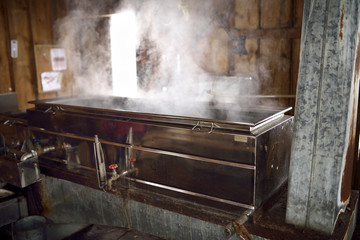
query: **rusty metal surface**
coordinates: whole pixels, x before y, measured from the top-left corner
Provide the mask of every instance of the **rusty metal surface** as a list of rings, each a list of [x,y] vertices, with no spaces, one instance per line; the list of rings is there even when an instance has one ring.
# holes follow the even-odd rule
[[[360,155],[359,147],[353,148],[354,152],[353,171],[353,189],[359,190],[360,188],[360,174],[359,176],[360,170],[360,165],[359,160],[360,162],[359,153]],[[358,101],[357,111],[357,115],[356,130],[355,146],[359,146],[360,123],[360,105]],[[354,79],[359,79],[360,75],[360,47],[358,43],[357,49],[355,67],[356,65],[356,70],[355,72]],[[358,37],[360,40],[360,33],[358,33]]]
[[[358,148],[359,140],[359,127],[358,122],[359,112],[359,92],[360,70],[360,41],[358,41],[356,49],[355,61],[354,76],[352,84],[353,85],[352,102],[352,106],[350,120],[350,133],[348,137],[348,141],[349,143],[346,152],[346,159],[342,181],[341,192],[341,201],[346,201],[349,199],[352,186],[353,175],[359,177],[358,173],[354,173],[353,169],[356,169],[356,164],[359,160],[358,158],[359,146]],[[360,32],[358,32],[358,39],[360,39]]]
[[[313,230],[295,227],[293,225],[285,223],[287,189],[285,187],[278,195],[269,201],[267,207],[261,216],[260,215],[255,223],[249,222],[245,224],[246,228],[251,232],[249,233],[268,239],[284,239],[301,240],[305,239],[324,240],[331,240],[350,239],[354,232],[358,207],[359,195],[359,191],[352,191],[348,207],[344,213],[340,216],[338,221],[335,225],[333,235],[329,235]],[[352,239],[358,239],[357,237]]]

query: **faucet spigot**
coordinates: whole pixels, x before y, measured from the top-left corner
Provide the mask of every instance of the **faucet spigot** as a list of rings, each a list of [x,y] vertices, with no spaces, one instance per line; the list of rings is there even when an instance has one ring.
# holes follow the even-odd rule
[[[110,166],[109,164],[109,169],[113,170],[112,171],[112,175],[114,176],[117,175],[116,168],[117,170],[118,166],[117,164],[111,164]]]

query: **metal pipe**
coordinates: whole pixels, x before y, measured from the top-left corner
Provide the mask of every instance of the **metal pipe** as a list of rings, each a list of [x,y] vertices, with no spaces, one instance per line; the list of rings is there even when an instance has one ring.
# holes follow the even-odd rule
[[[132,168],[134,169],[126,170],[123,171],[119,174],[117,174],[116,169],[113,173],[111,177],[107,182],[107,190],[111,190],[112,188],[112,182],[115,181],[121,177],[124,177],[134,172],[136,172],[139,170],[136,168]]]
[[[25,161],[30,158],[35,157],[37,157],[41,155],[49,152],[57,150],[55,146],[47,146],[43,148],[41,148],[37,151],[33,150],[30,151],[32,152],[29,152],[25,153],[21,156],[20,161]]]
[[[250,215],[252,215],[254,211],[253,209],[249,209],[245,211],[239,218],[235,220],[235,222],[241,225],[245,223],[249,219]],[[223,231],[224,235],[228,238],[232,236],[236,231],[233,225],[233,223],[228,223],[230,224],[226,225]]]
[[[56,149],[56,147],[54,146],[49,146],[42,148],[40,153],[39,154],[39,155],[42,154],[48,153],[49,152],[57,150]]]
[[[32,152],[25,153],[21,156],[20,161],[22,161],[20,162],[25,161],[33,157],[37,157],[38,155],[36,151],[32,150],[30,151]]]
[[[126,154],[125,155],[125,169],[127,170],[131,170],[133,167],[133,161],[132,163],[133,155],[133,131],[132,127],[130,127],[128,135],[126,141],[127,144],[129,144],[129,147],[125,149]]]

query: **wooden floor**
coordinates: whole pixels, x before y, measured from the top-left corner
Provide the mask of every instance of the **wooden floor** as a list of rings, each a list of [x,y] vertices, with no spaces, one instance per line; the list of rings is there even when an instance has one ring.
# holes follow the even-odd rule
[[[71,236],[64,239],[65,240],[112,240],[116,239],[121,240],[162,240],[162,239],[148,234],[137,232],[137,231],[124,228],[106,226],[92,225],[87,228],[81,231],[76,233]]]
[[[122,240],[163,240],[163,239],[143,233],[137,232],[137,231],[124,228],[112,227],[106,226],[92,225],[74,234],[69,237],[65,238],[65,240],[93,240],[97,239],[102,240],[111,240],[115,239]],[[0,240],[12,240],[11,233],[11,229],[8,225],[4,227],[0,228]],[[353,235],[351,240],[360,240],[360,218],[358,213],[357,224]],[[306,238],[309,239],[319,239],[317,238]],[[280,239],[285,239],[283,238],[277,238]]]
[[[64,240],[115,240],[113,239],[122,240],[165,240],[160,238],[143,233],[137,231],[124,228],[105,226],[94,225],[90,225],[90,226],[74,234],[69,237],[64,238]],[[0,228],[0,240],[12,240],[11,225],[7,225]]]
[[[349,222],[345,220],[351,216],[351,210],[342,215],[342,219],[339,223],[332,237],[317,234],[317,232],[307,231],[299,229],[295,229],[291,226],[284,223],[286,206],[286,192],[284,189],[284,194],[279,194],[280,197],[269,203],[270,206],[255,223],[244,224],[250,232],[268,239],[288,239],[295,240],[310,239],[325,240],[332,239],[334,240],[343,239],[349,226],[343,223]],[[161,240],[161,238],[129,229],[109,226],[91,225],[65,239],[67,240],[93,240],[97,239],[102,240],[114,239],[127,240],[133,239],[144,240]],[[0,240],[12,240],[11,225],[0,227]],[[357,223],[352,238],[354,240],[360,240],[360,215],[358,212],[357,217]],[[358,193],[353,192],[352,195],[357,196],[350,198],[349,209],[355,209],[356,203],[356,199],[358,199]]]

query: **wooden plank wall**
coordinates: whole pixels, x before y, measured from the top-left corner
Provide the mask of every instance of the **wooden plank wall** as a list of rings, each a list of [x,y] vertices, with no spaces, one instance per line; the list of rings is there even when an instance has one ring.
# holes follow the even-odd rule
[[[33,48],[31,27],[29,19],[30,18],[29,11],[29,1],[7,0],[6,4],[8,16],[9,32],[9,37],[11,40],[15,39],[18,43],[18,57],[11,59],[11,69],[12,71],[20,109],[25,109],[29,107],[28,100],[36,100],[36,91],[35,72]]]
[[[8,30],[7,17],[5,13],[5,9],[4,2],[0,0],[0,77],[0,93],[6,93],[11,92],[15,89],[14,86],[13,82],[11,81],[10,70],[10,62],[9,55],[10,49],[7,47],[11,45],[10,44],[9,40],[4,36],[7,36]]]
[[[218,44],[210,46],[209,62],[205,64],[210,72],[217,74],[230,75],[239,75],[252,76],[254,79],[253,87],[256,91],[256,97],[260,98],[260,103],[282,106],[294,106],[296,90],[299,59],[301,29],[303,5],[303,0],[234,0],[234,10],[233,19],[227,19],[230,28],[225,31],[221,29],[215,30],[211,42]],[[239,55],[231,44],[232,40],[229,31],[232,36],[246,37],[245,44],[247,54]],[[254,92],[254,89],[248,92]],[[225,43],[230,40],[229,44]],[[213,65],[214,61],[217,65]]]
[[[299,59],[301,29],[303,5],[303,0],[255,0],[251,1],[241,0],[235,0],[235,29],[247,37],[246,44],[248,55],[236,57],[235,72],[255,74],[260,82],[259,91],[259,95],[266,95],[263,100],[268,103],[270,99],[274,105],[287,106],[294,106],[296,90]]]
[[[3,93],[16,91],[18,98],[18,105],[20,110],[26,109],[32,106],[28,101],[49,97],[56,97],[57,93],[43,93],[39,94],[37,90],[36,71],[34,57],[34,44],[53,44],[53,24],[57,18],[64,16],[64,9],[66,12],[66,0],[0,0],[0,89],[0,93]],[[10,40],[18,40],[18,58],[11,58],[10,49]]]
[[[258,83],[258,94],[264,96],[265,101],[269,103],[269,98],[277,105],[294,106],[299,60],[303,0],[231,0],[233,13],[228,15],[232,18],[228,19],[229,29],[220,28],[214,32],[210,41],[210,62],[205,64],[215,74],[224,75],[241,74],[255,76]],[[54,44],[53,24],[60,18],[66,16],[68,0],[0,0],[0,93],[15,91],[18,93],[19,109],[25,109],[31,107],[27,102],[31,100],[62,96],[62,93],[39,93],[37,89],[34,56],[34,44]],[[233,36],[246,36],[245,45],[248,55],[241,55],[234,53],[231,44],[229,33]],[[19,57],[13,60],[10,56],[10,39],[18,39]]]
[[[52,26],[51,9],[51,1],[47,0],[30,0],[30,19],[32,28],[33,46],[36,44],[52,44],[53,42]],[[56,92],[51,92],[47,93],[41,92],[43,93],[38,93],[38,98],[41,99],[50,98],[54,98],[57,96]],[[46,14],[42,14],[45,12]],[[35,52],[34,57],[35,59]]]

